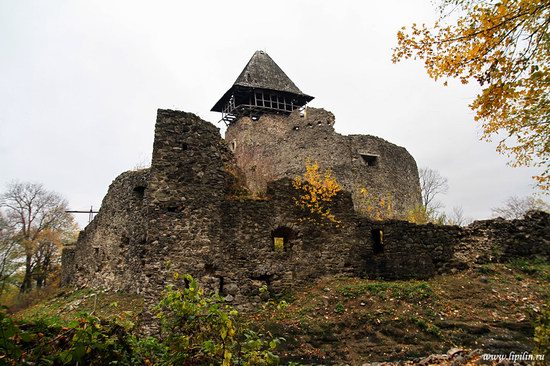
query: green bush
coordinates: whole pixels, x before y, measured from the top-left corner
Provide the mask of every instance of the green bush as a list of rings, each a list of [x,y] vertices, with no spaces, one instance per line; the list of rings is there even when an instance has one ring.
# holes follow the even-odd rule
[[[4,308],[0,313],[0,358],[5,364],[12,365],[38,364],[43,365],[65,365],[84,364],[88,365],[131,364],[132,348],[129,342],[131,338],[127,330],[116,324],[103,321],[96,317],[84,314],[78,319],[63,326],[52,319],[40,320],[36,322],[17,324],[7,315]]]
[[[168,364],[184,364],[188,362],[198,365],[215,363],[222,359],[222,365],[270,365],[278,363],[278,357],[272,352],[278,345],[279,339],[264,340],[256,333],[244,326],[240,325],[236,318],[238,314],[236,310],[225,304],[224,299],[216,294],[205,296],[204,291],[189,274],[183,277],[187,285],[184,289],[168,288],[164,297],[156,308],[157,316],[161,322],[161,343],[168,347]]]
[[[239,322],[237,311],[225,304],[225,300],[217,295],[206,295],[192,276],[186,275],[182,277],[187,285],[184,289],[168,288],[155,310],[160,323],[160,337],[145,337],[136,335],[133,323],[122,319],[105,320],[88,314],[81,314],[77,320],[63,323],[56,319],[48,319],[31,322],[17,322],[8,316],[5,308],[0,309],[0,364],[13,365],[183,365],[278,365],[279,359],[273,352],[281,340],[263,337]]]

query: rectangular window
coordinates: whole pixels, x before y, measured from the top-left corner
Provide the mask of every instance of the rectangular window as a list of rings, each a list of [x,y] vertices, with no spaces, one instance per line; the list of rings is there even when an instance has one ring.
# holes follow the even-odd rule
[[[274,247],[275,251],[279,252],[283,252],[284,250],[284,238],[282,237],[275,237],[273,238],[274,242]]]
[[[374,254],[382,253],[384,251],[383,238],[383,231],[380,229],[374,229],[372,230],[371,231],[371,235],[373,242],[373,250]]]
[[[378,165],[379,155],[361,153],[360,155],[365,165],[370,166],[376,166]]]

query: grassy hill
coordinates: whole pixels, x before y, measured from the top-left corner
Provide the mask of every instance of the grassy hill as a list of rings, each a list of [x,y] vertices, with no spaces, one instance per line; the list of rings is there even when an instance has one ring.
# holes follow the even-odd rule
[[[397,281],[391,282],[346,278],[327,278],[320,280],[307,291],[298,294],[288,303],[268,305],[268,311],[258,313],[254,318],[277,335],[287,338],[284,353],[293,359],[319,363],[346,362],[354,365],[369,361],[383,361],[412,359],[446,351],[455,347],[479,349],[486,353],[500,354],[531,352],[533,345],[533,322],[538,317],[550,294],[550,265],[539,261],[518,261],[508,264],[490,264],[468,271],[437,277],[428,281]]]
[[[444,353],[452,348],[479,349],[482,353],[501,354],[533,352],[534,321],[539,317],[550,297],[550,265],[543,261],[518,260],[505,264],[489,264],[465,271],[437,277],[426,281],[379,281],[342,277],[320,278],[308,288],[292,293],[285,297],[268,301],[256,312],[240,315],[242,320],[261,332],[285,339],[277,351],[284,364],[290,362],[302,364],[342,364],[359,365],[374,361],[419,360],[433,353]],[[60,289],[48,298],[13,315],[20,320],[45,318],[70,319],[84,311],[100,317],[122,317],[136,322],[143,304],[140,296],[84,290]]]

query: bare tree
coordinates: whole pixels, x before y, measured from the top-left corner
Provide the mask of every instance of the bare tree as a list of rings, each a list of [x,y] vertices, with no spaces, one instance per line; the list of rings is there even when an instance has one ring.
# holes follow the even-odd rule
[[[441,176],[438,171],[425,167],[419,169],[420,186],[421,190],[422,205],[417,207],[408,213],[408,220],[417,223],[424,223],[428,222],[443,225],[447,223],[447,217],[443,209],[443,204],[435,200],[435,197],[439,194],[443,194],[447,192],[449,187],[448,188],[447,178]]]
[[[494,217],[500,217],[511,220],[514,219],[519,219],[523,218],[526,213],[531,210],[537,210],[541,211],[550,212],[550,205],[541,199],[537,199],[531,196],[525,197],[512,196],[505,200],[502,207],[494,208],[493,207],[492,212]]]
[[[20,292],[28,292],[32,287],[33,271],[36,267],[37,253],[40,253],[42,243],[48,232],[71,230],[74,226],[72,216],[65,212],[67,208],[67,201],[56,193],[47,190],[40,184],[15,182],[8,185],[6,192],[0,196],[0,205],[3,209],[7,219],[15,229],[13,240],[24,250],[24,277],[20,288]]]
[[[423,205],[428,209],[432,209],[436,210],[441,207],[441,204],[433,200],[439,194],[445,194],[448,190],[448,181],[446,177],[441,176],[439,172],[435,170],[428,168],[419,168],[419,174],[422,198]]]
[[[12,277],[21,266],[23,263],[18,259],[21,259],[23,254],[14,238],[14,228],[9,223],[3,214],[0,211],[0,296],[2,296],[13,278]]]
[[[467,225],[472,222],[472,219],[468,217],[464,216],[463,208],[460,206],[454,206],[451,213],[447,218],[447,224],[450,225],[454,225],[463,226]]]

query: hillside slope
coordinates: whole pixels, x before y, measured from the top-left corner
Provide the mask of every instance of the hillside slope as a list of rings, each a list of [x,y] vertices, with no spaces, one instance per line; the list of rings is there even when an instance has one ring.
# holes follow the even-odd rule
[[[302,364],[340,364],[361,365],[368,362],[407,360],[419,360],[433,353],[444,353],[453,348],[479,349],[481,353],[501,354],[533,352],[533,323],[550,297],[550,265],[543,261],[518,260],[507,264],[488,264],[467,271],[441,276],[425,281],[380,281],[343,277],[321,278],[308,288],[278,299],[270,299],[256,312],[242,315],[244,320],[263,331],[286,339],[278,352],[285,364],[292,361]],[[68,319],[83,311],[106,317],[123,314],[127,317],[138,318],[143,303],[139,297],[121,293],[107,293],[84,290],[73,292],[64,288],[54,296],[14,315],[19,319],[35,319],[49,317]]]
[[[488,264],[469,271],[434,278],[428,281],[373,281],[351,278],[326,278],[320,280],[307,291],[297,294],[289,304],[273,302],[252,318],[273,333],[287,338],[286,349],[282,352],[287,359],[301,362],[326,364],[345,363],[356,365],[366,362],[400,360],[421,358],[433,353],[444,353],[453,348],[480,349],[482,353],[501,354],[531,352],[533,348],[533,322],[539,315],[550,294],[550,265],[541,261],[516,261],[509,264]]]

